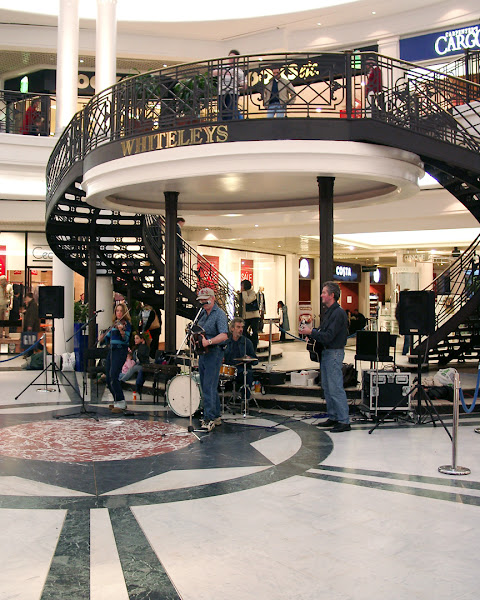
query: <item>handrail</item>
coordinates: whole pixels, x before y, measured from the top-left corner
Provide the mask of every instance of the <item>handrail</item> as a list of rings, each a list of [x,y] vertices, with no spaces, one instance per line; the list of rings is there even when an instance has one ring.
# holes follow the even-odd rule
[[[287,109],[288,118],[369,118],[403,126],[430,137],[480,152],[480,132],[476,138],[475,122],[480,116],[480,109],[470,104],[471,99],[480,98],[480,85],[472,83],[465,89],[465,80],[410,63],[373,53],[346,53],[278,53],[266,55],[261,61],[255,56],[239,56],[233,65],[229,57],[179,65],[127,78],[94,96],[81,112],[77,113],[64,131],[53,151],[47,167],[47,204],[51,201],[64,176],[77,161],[83,160],[88,153],[105,144],[134,137],[150,132],[157,133],[191,125],[215,123],[225,120],[248,120],[266,117],[268,108],[264,103],[264,94],[272,77],[272,69],[277,66],[291,85],[292,94]],[[233,100],[234,108],[227,111],[218,98],[224,88],[221,80],[238,81]],[[367,63],[373,59],[375,69]]]
[[[230,319],[239,314],[240,310],[238,297],[233,287],[223,275],[202,255],[191,246],[177,233],[177,244],[181,245],[183,250],[182,265],[179,275],[179,282],[192,292],[192,297],[196,297],[197,292],[204,287],[211,287],[215,292],[217,304],[224,310]],[[164,255],[165,221],[163,216],[145,215],[144,224],[144,233],[148,247],[154,252],[156,258],[164,268],[165,260]]]
[[[435,326],[437,330],[463,307],[480,288],[480,234],[461,255],[429,284],[423,289],[434,291],[436,300]]]

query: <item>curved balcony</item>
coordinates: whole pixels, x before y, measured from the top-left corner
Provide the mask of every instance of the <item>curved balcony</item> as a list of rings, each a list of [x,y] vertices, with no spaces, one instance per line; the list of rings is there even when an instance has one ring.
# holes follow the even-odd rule
[[[127,79],[98,94],[73,118],[56,145],[47,166],[47,238],[58,256],[78,272],[87,269],[86,243],[98,216],[115,227],[115,235],[141,241],[141,226],[133,232],[118,225],[129,221],[122,211],[160,214],[163,207],[161,191],[180,191],[179,210],[220,210],[240,204],[245,208],[269,210],[282,206],[303,206],[319,203],[309,190],[315,178],[322,174],[335,177],[335,201],[355,202],[373,198],[383,202],[399,194],[411,195],[417,191],[416,180],[423,167],[457,198],[480,220],[480,85],[456,77],[380,55],[343,53],[331,54],[296,53],[266,55],[261,61],[251,56],[211,60],[173,67]],[[270,119],[265,101],[276,67],[290,86],[284,118]],[[228,103],[219,99],[225,92],[225,81],[234,92]],[[277,180],[277,186],[268,197],[264,191]],[[148,262],[143,255],[143,245],[140,267]],[[97,268],[106,268],[100,257]],[[236,181],[225,176],[234,173]],[[125,268],[122,278],[129,278]]]

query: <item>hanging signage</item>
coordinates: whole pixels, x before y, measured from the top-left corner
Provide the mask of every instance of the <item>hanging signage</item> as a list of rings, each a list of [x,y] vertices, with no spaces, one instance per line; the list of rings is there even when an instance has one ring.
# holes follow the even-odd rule
[[[241,268],[240,279],[241,281],[246,280],[250,281],[253,287],[253,284],[254,260],[242,259],[241,262]]]
[[[400,59],[411,62],[415,62],[450,56],[457,54],[463,53],[467,50],[480,50],[480,25],[473,25],[457,29],[444,31],[407,38],[400,40]]]
[[[1,247],[0,245],[0,275],[6,275],[6,246],[2,245]]]
[[[388,273],[388,269],[379,267],[375,270],[376,271],[370,272],[370,283],[373,284],[385,284],[387,283]]]
[[[334,281],[353,282],[359,282],[361,279],[361,269],[360,265],[356,264],[352,264],[338,263],[334,262],[334,272],[333,279]]]
[[[314,258],[300,258],[299,263],[299,279],[310,280],[314,279]]]

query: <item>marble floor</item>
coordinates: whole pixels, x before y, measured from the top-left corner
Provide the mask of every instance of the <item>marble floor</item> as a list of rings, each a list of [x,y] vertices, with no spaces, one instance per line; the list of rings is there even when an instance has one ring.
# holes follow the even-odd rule
[[[28,387],[37,373],[5,370],[0,372],[0,600],[128,599],[243,600],[247,598],[290,600],[377,600],[477,600],[475,541],[480,520],[480,435],[474,431],[480,426],[480,414],[460,415],[456,464],[471,468],[471,475],[458,477],[439,474],[438,466],[452,463],[452,443],[442,426],[388,423],[369,434],[372,423],[355,421],[351,432],[335,434],[316,428],[321,415],[281,410],[251,411],[247,417],[226,414],[223,425],[209,434],[188,432],[189,418],[179,418],[161,404],[131,403],[132,393],[127,391],[131,416],[110,414],[107,394],[94,398],[95,386],[88,390],[85,407],[96,414],[85,414],[80,401],[81,374],[66,373],[72,385],[52,385],[50,372]],[[294,345],[285,344],[283,365],[290,361],[300,368]]]

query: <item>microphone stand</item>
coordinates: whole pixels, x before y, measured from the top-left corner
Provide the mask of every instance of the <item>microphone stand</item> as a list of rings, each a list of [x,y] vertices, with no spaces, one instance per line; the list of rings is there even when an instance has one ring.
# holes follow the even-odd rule
[[[86,352],[84,352],[83,361],[83,367],[82,390],[80,411],[77,413],[70,413],[66,415],[54,415],[54,418],[58,419],[63,418],[73,418],[85,416],[89,416],[98,421],[98,418],[96,412],[87,410],[85,404],[85,399],[87,391],[87,357]],[[95,320],[98,314],[104,310],[100,310],[98,311],[94,311],[93,316],[89,319],[75,332],[66,341],[66,343],[86,329],[91,321]]]

